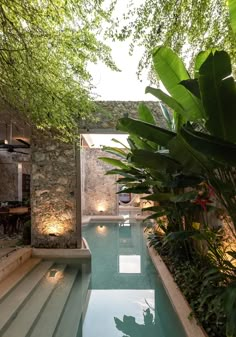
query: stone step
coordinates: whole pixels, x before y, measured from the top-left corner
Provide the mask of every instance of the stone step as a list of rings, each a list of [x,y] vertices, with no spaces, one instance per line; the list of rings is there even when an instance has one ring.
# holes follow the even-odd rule
[[[50,273],[55,273],[55,269],[56,271],[61,274],[65,271],[66,265],[57,265],[52,267],[49,271],[43,278],[38,285],[32,294],[28,299],[17,315],[17,316],[13,318],[10,325],[7,330],[3,333],[2,337],[14,337],[12,336],[21,337],[25,337],[29,332],[31,328],[35,323],[40,314],[50,297],[57,284],[58,280],[59,279],[51,280]]]
[[[28,276],[21,281],[2,301],[0,304],[0,336],[4,332],[11,322],[12,320],[18,313],[26,301],[31,295],[35,288],[36,288],[40,281],[47,272],[54,262],[49,261],[43,261],[32,271],[28,275]]]
[[[0,283],[0,303],[3,299],[9,292],[11,290],[31,271],[41,260],[42,259],[36,258],[30,258],[30,259],[26,261],[23,265],[19,266],[15,271],[11,273],[11,275],[6,278],[2,281]]]
[[[78,331],[79,325],[84,307],[85,299],[87,294],[90,278],[90,274],[82,265],[82,267],[77,276],[73,287],[69,297],[64,311],[53,337],[66,337],[64,336],[76,337]]]
[[[42,312],[37,322],[33,328],[29,336],[32,337],[52,337],[57,326],[61,316],[63,312],[72,288],[75,281],[78,270],[77,269],[68,267],[65,271],[64,275],[58,283],[50,299],[47,303]]]
[[[32,249],[30,248],[18,248],[20,249],[16,249],[12,252],[6,257],[1,259],[0,262],[0,281],[4,280],[7,277],[13,272],[14,272],[16,268],[23,265],[24,261],[25,262],[31,257],[32,253]]]

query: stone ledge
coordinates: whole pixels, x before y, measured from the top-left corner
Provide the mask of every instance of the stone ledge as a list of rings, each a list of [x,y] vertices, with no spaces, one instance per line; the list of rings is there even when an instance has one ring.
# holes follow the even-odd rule
[[[89,223],[90,222],[105,221],[124,221],[127,219],[122,215],[117,215],[113,216],[109,215],[96,215],[92,216],[83,216],[82,221],[82,225],[85,225]],[[145,216],[139,215],[135,215],[132,219],[140,221],[141,220],[143,220],[147,217]]]
[[[1,259],[0,264],[0,281],[4,279],[10,274],[18,267],[31,257],[32,253],[32,249],[30,248],[20,248],[10,253],[10,255],[6,257]]]
[[[123,216],[118,216],[120,215],[115,216],[107,215],[95,215],[93,216],[83,216],[82,221],[82,225],[86,225],[87,224],[90,222],[105,221],[123,221],[125,220]]]
[[[150,256],[157,271],[162,281],[165,288],[167,294],[171,302],[173,307],[176,312],[181,323],[185,331],[187,337],[209,337],[200,325],[199,325],[194,317],[189,318],[192,313],[192,310],[182,293],[175,282],[171,274],[160,256],[157,252],[153,247],[149,247],[147,243],[148,252]]]
[[[38,248],[33,248],[32,251],[32,256],[44,259],[78,259],[78,261],[81,259],[91,259],[91,253],[86,241],[84,239],[84,248],[78,249],[68,249]]]

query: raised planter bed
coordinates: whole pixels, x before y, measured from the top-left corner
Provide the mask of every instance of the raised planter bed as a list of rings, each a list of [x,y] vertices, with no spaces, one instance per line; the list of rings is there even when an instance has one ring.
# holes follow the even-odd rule
[[[177,285],[168,269],[160,256],[156,250],[152,247],[147,244],[147,248],[150,256],[157,271],[162,281],[166,291],[167,295],[168,295],[185,331],[187,337],[208,337],[208,336],[202,327],[198,324],[196,320],[192,315],[192,310],[182,293]]]

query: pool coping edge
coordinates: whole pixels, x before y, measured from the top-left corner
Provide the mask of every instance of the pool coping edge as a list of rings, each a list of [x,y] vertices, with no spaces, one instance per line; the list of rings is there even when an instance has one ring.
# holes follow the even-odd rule
[[[187,337],[208,337],[205,331],[197,321],[195,317],[192,314],[192,309],[177,285],[173,277],[162,259],[158,253],[153,247],[149,247],[149,243],[147,243],[147,247],[149,254],[156,269],[161,279],[167,294],[178,317],[183,327]]]

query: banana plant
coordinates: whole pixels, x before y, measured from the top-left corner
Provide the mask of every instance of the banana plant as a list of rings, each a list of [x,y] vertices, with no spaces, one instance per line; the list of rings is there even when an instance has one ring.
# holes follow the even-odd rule
[[[153,53],[153,60],[155,71],[169,93],[169,95],[159,89],[148,87],[145,91],[153,94],[172,110],[178,122],[175,132],[163,129],[131,119],[121,119],[118,123],[117,128],[130,133],[138,137],[156,142],[169,150],[169,155],[183,166],[183,172],[189,172],[205,176],[214,188],[221,203],[228,211],[236,225],[236,178],[234,173],[236,164],[235,144],[236,140],[236,119],[234,115],[236,110],[236,86],[232,74],[232,69],[229,56],[225,51],[209,50],[201,53],[197,56],[195,64],[195,78],[191,79],[183,63],[173,51],[166,47],[156,47]]]
[[[169,221],[172,222],[170,209],[175,209],[175,214],[178,213],[178,220],[177,229],[183,228],[180,218],[186,214],[186,203],[196,198],[196,192],[190,193],[183,193],[184,187],[191,187],[195,188],[204,178],[189,172],[183,172],[183,167],[178,161],[171,157],[167,145],[177,134],[170,130],[165,130],[157,126],[158,122],[156,122],[151,112],[146,105],[142,103],[138,109],[139,121],[125,117],[119,120],[117,125],[118,129],[129,133],[128,141],[130,145],[130,151],[125,150],[126,158],[123,158],[122,163],[118,162],[113,159],[101,158],[103,160],[120,168],[122,165],[126,165],[126,170],[124,166],[118,172],[117,169],[108,171],[107,174],[118,173],[124,177],[117,180],[118,183],[123,183],[127,188],[121,192],[144,193],[148,194],[145,199],[160,203],[160,209],[149,209],[154,213],[147,218],[156,219],[164,214],[169,216]],[[173,125],[169,113],[165,107],[164,113],[166,118],[169,123],[169,129],[173,129]],[[120,153],[104,147],[104,151],[120,156]],[[130,168],[137,170],[134,175],[130,176]],[[172,219],[176,218],[176,214]]]
[[[128,132],[145,140],[155,142],[168,150],[168,157],[177,162],[182,173],[197,173],[206,178],[213,187],[222,205],[226,208],[232,219],[235,227],[236,223],[236,132],[236,119],[234,115],[236,110],[236,89],[235,82],[231,74],[232,70],[228,54],[223,51],[209,51],[200,53],[195,63],[195,79],[191,79],[176,55],[169,49],[162,46],[154,50],[153,56],[155,68],[159,77],[166,87],[170,95],[165,94],[159,89],[147,88],[145,92],[150,92],[160,99],[179,116],[179,122],[175,133],[132,119],[121,119],[118,124],[118,129]],[[235,266],[224,259],[224,265],[218,267],[206,276],[206,280],[210,285],[211,277],[218,280],[222,287],[214,294],[216,307],[220,302],[223,306],[227,317],[228,336],[235,336],[236,332],[235,314],[236,306],[235,280],[231,278],[233,272],[235,275]],[[148,199],[157,200],[163,196],[154,193]],[[229,268],[233,269],[228,276],[227,272]],[[139,157],[138,164],[142,163]],[[224,285],[220,280],[224,280]],[[135,157],[132,162],[135,163]]]

